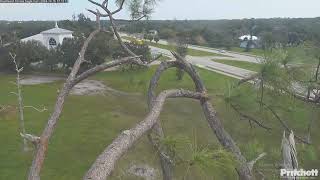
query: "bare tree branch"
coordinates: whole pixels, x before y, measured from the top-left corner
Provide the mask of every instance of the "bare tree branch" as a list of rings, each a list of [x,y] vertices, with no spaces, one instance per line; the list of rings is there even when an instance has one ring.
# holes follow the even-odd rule
[[[115,165],[122,155],[128,151],[134,144],[136,142],[145,134],[150,130],[151,130],[157,121],[160,114],[163,108],[166,99],[169,98],[183,97],[197,99],[201,99],[203,95],[200,93],[196,93],[184,90],[169,90],[161,92],[157,98],[153,107],[145,119],[139,123],[133,128],[125,131],[120,135],[105,149],[103,153],[99,155],[99,156],[86,174],[83,179],[86,180],[105,180],[111,173],[114,169]]]
[[[235,157],[238,161],[240,165],[238,172],[241,179],[252,179],[252,173],[249,167],[245,158],[242,154],[240,150],[229,134],[225,131],[223,126],[214,109],[208,98],[201,98],[200,102],[206,118],[212,130],[215,134],[222,146],[227,150],[233,153]],[[198,74],[192,65],[175,53],[173,51],[172,54],[176,57],[177,61],[170,61],[162,62],[155,73],[150,83],[157,85],[161,75],[164,71],[168,69],[173,67],[180,68],[187,72],[193,81],[195,85],[196,91],[206,95],[207,97],[207,91],[203,83]],[[155,94],[155,87],[157,86],[153,86],[149,89],[148,98],[151,99]]]
[[[122,0],[120,4],[119,8],[114,11],[111,12],[112,16],[113,15],[121,11],[123,8],[125,1],[126,0]],[[102,2],[102,4],[100,4],[94,1],[89,0],[90,2],[102,8],[103,9],[108,7],[106,6],[104,6]],[[109,15],[107,14],[103,14],[99,13],[100,17],[109,17]],[[96,15],[98,15],[98,13],[94,11],[87,9],[88,11]]]
[[[73,86],[74,85],[91,76],[95,74],[104,70],[124,64],[133,63],[137,63],[137,64],[139,63],[135,60],[141,56],[137,56],[133,57],[126,57],[121,59],[115,60],[98,65],[84,72],[76,77],[72,82]]]
[[[103,70],[123,64],[130,63],[135,63],[140,64],[139,60],[140,56],[128,57],[98,65],[86,71],[79,75],[77,75],[81,65],[85,61],[84,59],[85,53],[89,44],[94,37],[101,31],[100,22],[100,18],[98,15],[97,20],[97,29],[93,31],[85,41],[82,47],[78,57],[73,67],[71,72],[58,96],[53,112],[49,118],[46,126],[40,137],[40,139],[29,173],[28,180],[40,180],[40,172],[42,168],[48,147],[49,141],[54,131],[57,124],[63,108],[66,97],[69,95],[70,91],[76,84],[89,77]]]
[[[296,149],[295,145],[294,136],[293,132],[291,131],[288,139],[286,138],[286,134],[284,130],[281,147],[283,158],[283,165],[282,163],[283,168],[290,170],[298,169],[298,161]]]
[[[262,101],[262,105],[267,108],[280,123],[285,130],[289,133],[293,130],[280,118],[280,117],[272,107],[263,102]],[[308,144],[310,145],[311,143],[303,138],[300,137],[296,135],[294,135],[295,138],[301,142],[306,143],[304,144]]]
[[[271,130],[272,128],[265,125],[261,122],[257,120],[251,116],[248,115],[240,111],[238,107],[235,107],[237,106],[231,103],[230,104],[230,105],[232,108],[233,109],[242,117],[248,120],[250,123],[250,125],[252,121],[253,122],[258,125],[258,126],[267,130]]]
[[[253,160],[248,163],[251,170],[253,169],[253,167],[256,163],[258,161],[263,158],[263,157],[267,155],[266,153],[261,153],[263,154],[260,154],[257,158]]]
[[[43,112],[47,111],[46,107],[43,107],[43,109],[40,109],[33,106],[24,106],[24,108],[31,108],[39,112]]]
[[[173,162],[165,148],[161,148],[159,140],[165,138],[163,130],[160,122],[158,120],[153,127],[152,131],[148,134],[148,138],[151,143],[155,149],[159,156],[160,160],[161,169],[162,169],[163,180],[171,180],[173,175]],[[151,81],[149,86],[148,93],[148,100],[147,100],[149,111],[152,110],[153,107],[156,102],[156,98],[157,98],[153,92],[152,94],[152,90],[156,88],[157,84],[156,84]]]
[[[123,4],[125,0],[123,0],[121,5],[119,9],[119,11],[115,11],[115,13],[112,13],[107,7],[103,6],[103,5],[91,0],[87,0],[90,2],[98,6],[103,9],[103,10],[107,12],[108,16],[110,21],[111,27],[114,33],[117,38],[118,41],[121,46],[128,54],[128,55],[133,56],[138,56],[133,52],[126,46],[122,40],[122,39],[117,29],[114,21],[113,14],[117,13],[118,12],[122,9]],[[102,15],[98,12],[96,13],[100,16]],[[142,61],[140,60],[141,61],[140,64],[143,65]],[[88,11],[91,12],[93,11]]]
[[[18,99],[18,106],[20,123],[20,132],[21,134],[25,134],[26,132],[25,126],[24,111],[24,105],[22,91],[22,87],[20,81],[20,74],[23,70],[23,67],[20,68],[16,61],[16,54],[12,54],[11,51],[9,54],[15,66],[16,74],[16,83],[15,83],[17,88],[17,92],[11,92],[11,93],[16,95]],[[23,139],[23,151],[25,152],[29,150],[27,141],[24,137]]]
[[[95,35],[99,33],[101,28],[100,26],[100,18],[101,17],[97,16],[97,22],[98,26],[96,30],[92,32],[89,36],[85,41],[82,47],[78,57],[63,87],[58,96],[53,112],[49,118],[46,126],[40,137],[40,141],[37,148],[29,173],[28,180],[40,180],[40,172],[42,168],[48,147],[49,141],[54,131],[58,121],[63,109],[65,100],[73,86],[75,85],[73,82],[80,68],[80,67],[84,60],[85,53],[89,44]]]
[[[115,21],[126,21],[131,23],[132,22],[136,22],[142,20],[142,19],[147,17],[147,15],[143,15],[138,18],[136,19],[131,20],[133,19],[129,20],[125,19],[116,19],[114,18]]]
[[[40,137],[35,136],[30,134],[24,134],[20,133],[20,136],[26,140],[30,141],[31,142],[35,145],[37,146],[38,145],[40,141]]]

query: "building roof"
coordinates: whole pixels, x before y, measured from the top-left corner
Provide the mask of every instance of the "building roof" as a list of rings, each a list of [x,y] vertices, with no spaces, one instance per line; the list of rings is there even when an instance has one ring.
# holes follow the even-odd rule
[[[44,31],[39,34],[71,34],[74,32],[72,31],[60,28],[59,29],[58,25],[56,21],[55,28]]]
[[[43,40],[43,35],[41,34],[37,34],[23,39],[20,40],[25,42],[26,41],[28,41],[33,40],[42,42]]]
[[[244,35],[238,38],[241,40],[246,40],[244,39],[250,40],[251,38],[251,36],[249,35]],[[257,40],[260,39],[256,36],[252,36],[252,40]]]

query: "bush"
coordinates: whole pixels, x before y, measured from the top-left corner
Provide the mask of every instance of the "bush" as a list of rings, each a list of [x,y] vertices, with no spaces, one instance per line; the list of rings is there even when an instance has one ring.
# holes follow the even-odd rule
[[[147,45],[143,43],[129,42],[125,42],[125,45],[132,51],[137,55],[143,56],[141,58],[141,59],[143,62],[147,62],[146,63],[151,61],[151,54],[150,49]],[[128,56],[127,52],[126,52],[120,47],[119,46],[117,53],[116,51],[113,55],[113,58],[117,58],[126,57]]]
[[[143,62],[147,63],[150,62],[152,58],[151,55],[150,49],[147,45],[143,43],[131,42],[125,42],[125,45],[132,51],[137,55],[143,56],[140,58]],[[125,52],[120,46],[117,51],[113,54],[113,58],[115,59],[129,56],[127,52]],[[122,70],[126,70],[130,69],[131,70],[137,68],[141,68],[141,66],[136,66],[133,64],[129,64],[131,65],[126,65],[122,66]]]
[[[19,66],[24,68],[24,71],[28,71],[31,70],[31,63],[39,62],[45,60],[48,54],[48,49],[39,42],[35,41],[29,41],[27,42],[18,42],[2,49],[0,53],[0,70],[9,71],[13,71],[14,69],[11,58],[9,55],[10,52],[14,54],[16,54],[16,59],[17,63]]]
[[[88,69],[88,68],[105,62],[107,57],[111,57],[113,52],[115,48],[114,44],[116,44],[115,40],[114,40],[112,35],[111,35],[107,33],[103,32],[101,33],[100,33],[91,41],[89,45],[85,56],[85,60],[90,61],[90,63],[84,63],[81,68],[81,70]],[[59,49],[60,57],[61,55],[60,63],[62,63],[65,70],[67,70],[72,67],[79,55],[79,51],[80,51],[85,39],[83,38],[85,37],[76,37],[72,39],[65,39],[63,43]]]

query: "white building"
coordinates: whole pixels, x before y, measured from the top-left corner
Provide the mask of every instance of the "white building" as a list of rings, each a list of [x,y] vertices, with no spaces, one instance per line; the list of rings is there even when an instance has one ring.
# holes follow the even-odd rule
[[[20,40],[23,42],[31,41],[33,40],[38,41],[42,44],[49,49],[51,48],[55,48],[58,44],[62,44],[64,39],[69,38],[73,38],[72,33],[74,32],[72,31],[60,28],[59,29],[58,25],[56,21],[55,28],[47,30],[35,35],[22,39]]]
[[[254,36],[251,37],[250,35],[244,35],[240,37],[239,36],[240,43],[240,47],[243,48],[247,48],[249,42],[251,39],[251,43],[249,48],[251,49],[255,48],[259,48],[260,46],[260,39],[258,37]]]

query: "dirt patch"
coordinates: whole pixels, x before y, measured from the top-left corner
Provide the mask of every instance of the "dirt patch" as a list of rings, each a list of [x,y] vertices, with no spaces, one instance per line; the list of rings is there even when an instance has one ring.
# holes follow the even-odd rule
[[[64,79],[62,77],[58,77],[42,76],[29,76],[27,77],[26,77],[22,79],[20,80],[22,81],[20,81],[22,85],[35,85],[39,84],[50,83]]]
[[[101,95],[105,94],[105,92],[107,88],[102,82],[94,80],[85,80],[81,82],[74,86],[72,90],[71,89],[71,94],[74,95]]]
[[[132,165],[128,170],[129,173],[139,177],[145,178],[143,179],[147,180],[154,180],[158,178],[158,174],[159,174],[157,170],[147,165]]]
[[[141,94],[135,93],[128,93],[121,91],[119,91],[107,86],[101,82],[100,81],[92,80],[85,80],[75,85],[71,92],[72,95],[105,95],[106,92],[113,94],[113,95],[124,96],[140,95]],[[54,81],[64,80],[64,78],[63,77],[45,76],[27,76],[23,78],[20,81],[22,85],[35,85],[56,82]]]

